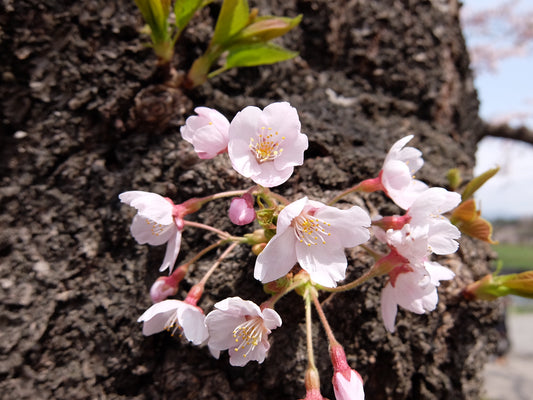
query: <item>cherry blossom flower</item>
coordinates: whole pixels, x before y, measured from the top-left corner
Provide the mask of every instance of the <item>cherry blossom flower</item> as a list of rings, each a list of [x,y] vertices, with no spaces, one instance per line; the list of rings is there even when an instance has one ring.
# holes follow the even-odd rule
[[[234,224],[239,225],[245,225],[250,223],[254,221],[256,217],[254,206],[254,199],[249,193],[245,193],[242,197],[233,198],[230,205],[229,210],[229,215],[230,219]]]
[[[460,203],[462,197],[457,193],[448,191],[442,188],[430,188],[420,194],[403,217],[387,217],[375,222],[374,232],[377,238],[395,248],[404,257],[415,263],[422,261],[432,252],[441,255],[454,253],[458,247],[458,240],[461,232],[446,218],[442,214],[452,209]],[[394,226],[394,229],[388,229],[387,226]]]
[[[339,344],[333,344],[330,349],[330,353],[334,370],[334,375],[332,381],[336,400],[364,400],[365,396],[364,392],[363,381],[358,372],[351,368],[347,362],[344,350]]]
[[[161,245],[167,243],[166,253],[159,271],[169,269],[171,273],[180,250],[181,240],[182,221],[176,213],[176,207],[170,199],[161,196],[155,193],[140,191],[129,191],[120,194],[119,199],[123,202],[137,209],[137,214],[135,215],[130,229],[133,236],[139,244]]]
[[[229,121],[219,112],[213,109],[205,107],[198,107],[194,110],[199,116],[190,116],[186,121],[186,125],[182,126],[180,130],[183,139],[192,144],[200,159],[210,159],[219,154],[227,151],[228,139]]]
[[[255,303],[236,297],[231,297],[214,304],[216,309],[207,314],[206,321],[209,333],[208,347],[215,358],[219,358],[220,351],[228,349],[230,357],[230,364],[234,366],[243,366],[252,360],[262,363],[265,358],[270,347],[268,336],[272,330],[282,325],[281,318],[277,312],[270,308],[261,309]]]
[[[386,157],[380,175],[382,186],[389,197],[399,206],[404,209],[408,209],[421,191],[427,190],[427,185],[419,180],[414,179],[414,175],[423,165],[422,153],[416,148],[404,146],[413,138],[412,134],[399,140],[393,144]]]
[[[296,109],[291,106],[286,102],[277,102],[269,105],[262,110],[253,106],[246,107],[235,116],[229,127],[229,136],[228,153],[234,169],[242,175],[252,179],[255,183],[267,187],[277,186],[287,181],[292,174],[295,166],[303,165],[303,154],[308,146],[308,137],[299,131],[301,126]]]
[[[436,288],[442,280],[450,280],[455,276],[453,272],[447,268],[435,262],[426,261],[421,265],[404,264],[397,267],[390,272],[390,280],[382,291],[381,300],[381,310],[382,316],[386,329],[391,332],[395,330],[394,326],[398,305],[412,312],[419,314],[434,310],[438,302],[438,294]]]
[[[370,224],[370,219],[367,213],[359,207],[355,206],[347,210],[340,210],[305,197],[288,205],[280,212],[277,222],[277,232],[257,258],[254,273],[254,277],[264,283],[278,279],[288,273],[297,261],[305,271],[307,271],[314,282],[327,287],[335,287],[337,281],[344,279],[347,266],[347,260],[344,252],[345,248],[354,247],[365,242],[369,239],[369,233],[367,228]]]
[[[171,331],[173,335],[176,331],[182,332],[186,339],[196,345],[200,345],[206,341],[208,337],[208,332],[203,311],[198,307],[179,300],[165,300],[153,305],[144,312],[138,320],[138,322],[144,322],[143,327],[143,335],[148,336],[164,330]]]

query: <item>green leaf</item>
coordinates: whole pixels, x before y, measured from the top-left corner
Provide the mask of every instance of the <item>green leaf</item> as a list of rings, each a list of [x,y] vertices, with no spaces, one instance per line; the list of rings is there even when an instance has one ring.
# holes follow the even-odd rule
[[[231,40],[230,44],[248,44],[261,42],[265,42],[283,35],[291,30],[301,22],[302,16],[301,14],[294,18],[270,16],[266,16],[255,18],[253,22],[248,25],[235,35]]]
[[[181,33],[195,13],[195,12],[203,7],[209,3],[202,0],[176,0],[174,7],[174,12],[176,19],[177,37]]]
[[[245,27],[249,21],[249,9],[248,0],[224,0],[217,21],[212,39],[210,44],[220,44],[222,43]]]
[[[145,22],[149,25],[151,32],[151,38],[154,44],[160,43],[169,39],[168,20],[170,12],[170,0],[135,0],[135,3],[140,11]]]
[[[298,52],[291,51],[271,43],[256,43],[258,44],[243,45],[231,47],[228,54],[224,68],[225,70],[237,67],[247,67],[270,64],[291,59],[298,55]]]
[[[474,193],[499,171],[499,167],[489,170],[478,176],[472,179],[465,188],[462,194],[462,200],[464,201],[472,197]]]

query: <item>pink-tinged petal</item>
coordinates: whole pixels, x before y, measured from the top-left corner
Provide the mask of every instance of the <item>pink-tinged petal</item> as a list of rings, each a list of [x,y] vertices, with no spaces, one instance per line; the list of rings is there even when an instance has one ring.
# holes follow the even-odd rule
[[[411,272],[403,273],[399,275],[396,281],[395,292],[396,302],[402,307],[412,312],[419,314],[425,313],[424,303],[422,299],[436,290],[434,286],[431,283],[428,275],[417,271],[413,271]]]
[[[432,252],[441,255],[451,254],[457,251],[459,245],[456,240],[460,238],[460,232],[458,228],[450,223],[448,220],[439,220],[431,225],[429,228],[428,237],[428,244]]]
[[[250,351],[246,354],[246,352],[242,353],[244,349],[240,349],[236,352],[234,345],[227,350],[230,356],[230,365],[235,366],[241,367],[245,365],[250,361],[256,361],[261,364],[265,359],[270,346],[267,340],[266,343],[261,342]]]
[[[304,159],[304,153],[308,148],[308,138],[306,134],[299,133],[292,141],[287,140],[286,143],[282,143],[283,147],[283,151],[279,157],[274,160],[274,165],[277,170],[283,170],[290,167],[303,165]]]
[[[133,219],[130,229],[132,235],[139,244],[143,244],[147,243],[155,246],[163,244],[170,240],[177,230],[176,226],[173,224],[165,225],[160,225],[138,214],[136,214]]]
[[[259,280],[264,283],[270,282],[280,278],[287,274],[292,268],[297,261],[295,246],[296,242],[296,238],[292,229],[288,229],[280,235],[276,234],[269,242],[257,258],[254,271],[254,278]]]
[[[177,308],[179,307],[181,302],[178,300],[166,300],[161,302],[160,302],[153,305],[144,312],[139,318],[137,322],[144,322],[143,327],[143,335],[148,336],[160,332],[166,329],[167,323],[172,315],[176,313]]]
[[[172,212],[172,204],[167,200],[161,196],[155,193],[140,191],[129,191],[120,194],[119,199],[123,202],[137,209],[138,214],[155,222],[162,225],[169,225],[173,223]]]
[[[208,345],[211,351],[221,351],[229,348],[235,345],[235,339],[233,336],[233,330],[239,325],[245,321],[245,317],[241,316],[237,317],[229,316],[217,310],[212,310],[206,317],[205,322],[207,326],[209,334],[209,338]]]
[[[259,165],[261,166],[255,174],[248,176],[248,177],[258,184],[265,187],[274,187],[280,185],[289,179],[295,169],[291,166],[284,169],[277,169],[275,163],[271,162],[266,162]]]
[[[300,131],[301,126],[296,108],[292,107],[288,102],[275,102],[268,105],[263,109],[264,118],[268,123],[272,130],[277,131],[281,134],[292,140],[296,138]]]
[[[341,246],[347,248],[359,245],[369,240],[370,234],[367,228],[370,226],[371,222],[369,215],[364,210],[359,207],[355,206],[347,210],[340,210],[333,207],[326,206],[318,210],[315,216],[331,225],[327,228],[331,236],[338,240]]]
[[[206,324],[205,323],[205,316],[202,311],[198,308],[188,304],[185,304],[177,310],[177,316],[179,324],[183,328],[183,333],[187,339],[195,345],[199,345],[205,342],[209,336]]]
[[[207,107],[196,107],[194,110],[198,115],[206,119],[219,129],[221,131],[228,131],[230,123],[225,116],[218,111]]]
[[[386,188],[387,192],[393,191],[397,191],[405,189],[410,183],[412,179],[412,175],[408,167],[405,163],[398,160],[393,160],[386,162],[383,166],[381,178],[382,184]]]
[[[364,391],[363,382],[359,374],[353,370],[351,370],[348,380],[342,372],[335,372],[333,379],[333,384],[335,396],[336,400],[364,400],[365,396]]]
[[[436,286],[439,286],[441,280],[452,280],[455,276],[454,272],[447,268],[435,262],[424,261],[424,266],[430,277],[431,283]]]
[[[296,246],[296,253],[297,259],[301,267],[309,273],[312,280],[317,283],[326,287],[336,287],[336,282],[344,279],[347,266],[347,260],[344,253],[344,249],[340,248],[332,249],[320,244],[313,246],[308,246],[304,243],[298,242]]]
[[[302,198],[293,202],[286,206],[280,213],[278,217],[276,231],[277,234],[282,234],[291,224],[293,219],[297,217],[303,210],[309,201],[307,197]]]
[[[265,308],[263,311],[263,315],[265,327],[270,330],[272,330],[282,325],[282,320],[279,314],[274,310],[270,308]]]
[[[240,316],[244,315],[255,316],[262,316],[261,311],[259,307],[254,302],[248,300],[244,300],[237,296],[235,297],[227,298],[219,302],[214,305],[217,309],[225,312],[229,315]]]
[[[400,139],[392,145],[387,155],[386,160],[391,159],[396,159],[397,155],[400,151],[414,136],[415,135],[409,135]]]
[[[435,287],[432,291],[421,298],[421,307],[424,311],[425,312],[433,311],[435,309],[438,302],[438,295],[437,290]]]
[[[197,130],[194,135],[192,142],[194,149],[198,154],[199,157],[203,159],[211,159],[225,150],[228,144],[228,139],[227,135],[222,135],[213,127],[208,125]]]
[[[386,328],[389,332],[393,333],[395,330],[395,320],[397,313],[397,303],[395,299],[395,294],[394,289],[390,283],[390,282],[382,289],[381,298],[381,312],[383,321]]]
[[[433,187],[422,192],[413,203],[409,210],[409,214],[412,218],[411,222],[414,224],[424,224],[431,217],[442,214],[456,207],[461,202],[461,197],[458,193],[447,191],[446,189],[438,187]]]
[[[410,208],[415,200],[429,187],[426,184],[418,180],[413,179],[407,187],[401,190],[388,190],[388,194],[391,199],[399,206],[403,209],[406,210]]]
[[[391,146],[391,148],[386,156],[385,163],[394,160],[402,161],[404,163],[408,166],[411,172],[411,176],[413,174],[421,168],[424,162],[422,158],[422,153],[418,149],[411,147],[403,147],[415,136],[409,135],[399,140]]]
[[[174,231],[174,235],[170,236],[168,241],[164,259],[162,264],[159,270],[162,271],[169,269],[169,273],[172,273],[174,266],[176,260],[179,253],[181,242],[181,232],[176,228]]]

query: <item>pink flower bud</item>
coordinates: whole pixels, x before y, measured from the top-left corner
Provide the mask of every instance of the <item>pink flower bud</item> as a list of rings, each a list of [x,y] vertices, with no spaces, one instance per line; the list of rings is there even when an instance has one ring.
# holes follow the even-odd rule
[[[355,370],[351,369],[351,370],[344,372],[346,373],[339,372],[335,372],[333,378],[333,382],[335,397],[338,400],[364,400],[365,396],[363,386],[363,382],[361,377]]]
[[[176,294],[178,289],[177,286],[172,286],[167,283],[168,277],[160,277],[155,281],[150,290],[150,295],[153,303],[157,303],[167,299],[168,297]]]
[[[230,219],[234,224],[239,225],[245,225],[250,223],[254,221],[256,216],[254,208],[254,199],[249,193],[245,193],[242,197],[232,199],[229,210],[229,215]]]
[[[331,346],[330,350],[330,354],[334,370],[334,375],[332,380],[334,389],[335,396],[337,400],[364,400],[365,396],[363,386],[363,381],[360,375],[348,365],[343,348],[338,343]]]
[[[153,302],[156,303],[160,302],[177,293],[179,284],[182,281],[186,274],[188,269],[188,265],[184,264],[179,267],[169,276],[165,277],[161,277],[156,280],[152,286],[150,290],[150,295]]]

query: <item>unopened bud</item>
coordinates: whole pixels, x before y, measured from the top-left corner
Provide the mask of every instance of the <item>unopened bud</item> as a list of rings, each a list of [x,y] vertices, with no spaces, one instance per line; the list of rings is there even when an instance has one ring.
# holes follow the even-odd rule
[[[261,253],[266,246],[266,243],[260,243],[252,246],[252,253],[257,256]]]
[[[330,350],[330,354],[334,370],[334,374],[332,381],[334,389],[335,397],[338,400],[364,400],[365,396],[364,394],[363,381],[358,372],[353,369],[351,369],[347,362],[345,352],[340,344],[336,343],[331,346]]]
[[[250,223],[254,221],[256,216],[254,208],[254,199],[249,193],[245,193],[242,197],[232,199],[229,209],[229,215],[230,219],[234,224],[239,225],[245,225]]]
[[[160,277],[155,281],[150,290],[150,295],[153,303],[158,303],[177,293],[178,287],[167,284],[168,277]]]
[[[495,275],[489,274],[479,280],[468,285],[462,294],[469,300],[493,300],[499,297],[509,295],[513,295],[528,298],[533,298],[533,271],[526,271],[521,273],[504,275]]]

